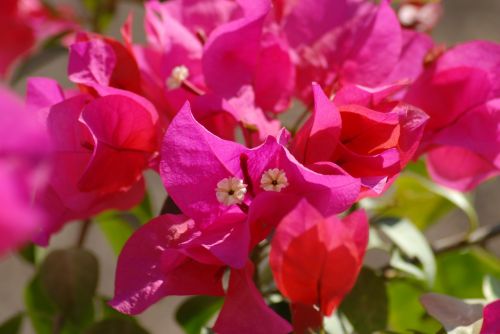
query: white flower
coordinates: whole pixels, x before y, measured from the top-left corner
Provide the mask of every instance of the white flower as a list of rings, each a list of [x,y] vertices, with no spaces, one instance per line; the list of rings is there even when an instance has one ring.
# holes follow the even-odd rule
[[[217,183],[216,194],[217,200],[221,203],[228,206],[242,203],[242,202],[247,191],[247,185],[243,183],[243,180],[235,177],[230,177],[223,179]]]
[[[170,76],[167,80],[167,87],[170,89],[175,89],[179,87],[185,79],[186,80],[189,76],[189,70],[186,66],[182,65],[178,66],[176,66],[172,71]]]
[[[261,188],[267,191],[271,191],[280,192],[281,190],[289,185],[288,180],[284,171],[276,168],[270,169],[263,173],[260,183]]]

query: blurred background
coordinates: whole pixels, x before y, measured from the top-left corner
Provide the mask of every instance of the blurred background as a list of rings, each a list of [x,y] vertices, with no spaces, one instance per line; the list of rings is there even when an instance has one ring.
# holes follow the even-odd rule
[[[433,35],[437,42],[449,45],[469,40],[482,39],[500,42],[500,0],[444,0],[444,14]],[[23,292],[24,288],[33,275],[33,268],[15,255],[0,260],[0,323],[23,308]],[[92,226],[85,246],[95,252],[100,262],[100,274],[99,293],[104,296],[112,296],[116,256],[99,229]],[[166,333],[173,334],[183,333],[176,324],[174,317],[176,306],[182,298],[170,297],[155,305],[139,317],[143,326],[154,334]],[[484,184],[476,191],[475,202],[481,224],[497,224],[500,220],[500,180],[494,180]],[[144,11],[139,3],[125,1],[119,6],[108,33],[112,36],[118,37],[120,28],[129,12],[134,11],[134,38],[138,43],[144,40],[142,25]],[[425,234],[432,240],[463,232],[467,227],[466,217],[456,209],[449,214],[438,224],[431,227]],[[34,76],[46,76],[55,78],[64,85],[69,85],[66,75],[66,56],[52,58],[47,65],[33,73]],[[64,248],[74,244],[78,236],[79,224],[70,224],[52,240],[51,249]],[[155,213],[159,211],[165,195],[162,191],[161,181],[153,175],[148,175],[148,183],[156,190],[152,197]],[[68,3],[81,11],[81,0],[47,1],[56,4]],[[496,255],[500,257],[500,242],[493,240],[488,246]],[[17,83],[15,89],[23,95],[26,80],[24,79]],[[33,334],[32,328],[25,322],[22,334]]]

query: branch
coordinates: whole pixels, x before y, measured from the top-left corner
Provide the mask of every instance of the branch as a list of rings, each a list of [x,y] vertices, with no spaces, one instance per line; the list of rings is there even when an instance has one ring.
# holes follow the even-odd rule
[[[488,241],[496,236],[500,235],[500,224],[495,225],[487,225],[479,228],[470,234],[469,236],[457,235],[441,239],[435,242],[432,247],[435,253],[438,254],[447,252],[470,246],[477,245],[484,245]]]

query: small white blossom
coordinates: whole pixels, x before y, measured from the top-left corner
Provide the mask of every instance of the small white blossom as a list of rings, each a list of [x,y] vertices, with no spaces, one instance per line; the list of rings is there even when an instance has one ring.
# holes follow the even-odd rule
[[[281,190],[289,185],[288,180],[284,171],[276,168],[270,169],[263,173],[260,183],[261,188],[267,191],[271,191],[280,192]]]
[[[217,183],[216,194],[217,200],[221,203],[228,206],[242,203],[242,202],[247,191],[247,185],[243,183],[243,180],[235,177],[230,177],[223,179]]]
[[[167,80],[167,87],[170,89],[175,89],[179,87],[185,79],[186,80],[189,76],[189,70],[186,66],[182,65],[178,66],[176,66],[172,71],[170,76]]]

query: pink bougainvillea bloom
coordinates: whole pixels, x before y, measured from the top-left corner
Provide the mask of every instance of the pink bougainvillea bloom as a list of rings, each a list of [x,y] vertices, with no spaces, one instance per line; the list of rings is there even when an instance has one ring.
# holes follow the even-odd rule
[[[43,191],[47,183],[49,167],[50,141],[43,127],[36,114],[28,112],[21,102],[11,93],[0,87],[0,103],[2,112],[0,114],[0,130],[2,134],[0,141],[0,199],[2,203],[0,211],[0,255],[31,240],[46,222],[46,217],[42,208],[38,205],[34,205],[32,199],[38,191]]]
[[[483,310],[483,324],[481,328],[480,334],[492,334],[500,332],[500,300],[491,303],[486,306]]]
[[[283,295],[293,303],[307,305],[317,305],[323,315],[331,315],[354,285],[361,268],[368,240],[368,222],[366,214],[361,211],[354,212],[341,220],[335,216],[325,217],[306,201],[302,200],[279,224],[274,235],[271,247],[270,264],[277,286]]]
[[[158,149],[159,140],[158,123],[158,116],[152,105],[140,97],[127,92],[96,86],[92,88],[99,94],[96,98],[86,94],[78,94],[66,97],[56,82],[48,79],[31,79],[28,85],[28,102],[31,109],[37,109],[46,119],[46,126],[53,143],[55,152],[54,167],[48,190],[37,195],[37,200],[48,208],[51,216],[50,225],[40,234],[39,243],[46,243],[51,233],[56,232],[66,221],[86,218],[109,208],[128,209],[141,199],[144,192],[143,171],[148,168]]]
[[[328,174],[341,172],[360,179],[363,186],[364,195],[376,195],[381,193],[412,157],[419,144],[427,117],[423,112],[408,105],[391,100],[389,96],[401,89],[401,85],[389,86],[377,89],[369,89],[356,86],[347,86],[339,91],[333,102],[329,100],[319,85],[313,84],[315,103],[314,113],[299,131],[293,141],[291,150],[296,158],[306,166],[320,173]]]
[[[252,281],[253,268],[249,262],[245,267],[246,260],[238,266],[242,269],[231,269],[228,292],[223,291],[222,279],[225,269],[236,251],[244,246],[246,257],[248,252],[248,245],[232,237],[242,225],[239,218],[243,215],[237,213],[224,215],[211,227],[206,229],[197,227],[194,221],[182,215],[166,215],[158,217],[140,228],[128,241],[120,255],[117,268],[115,290],[115,296],[111,303],[114,308],[126,314],[138,314],[167,295],[201,295],[226,296],[224,305],[214,327],[217,333],[289,333],[291,329],[290,325],[266,305]],[[255,320],[266,321],[255,327]],[[247,312],[240,312],[243,308]]]
[[[458,190],[470,190],[485,180],[500,173],[500,138],[499,134],[500,112],[500,45],[490,42],[477,41],[456,46],[443,54],[426,70],[410,88],[405,98],[407,102],[422,108],[430,117],[424,136],[420,152],[427,153],[427,164],[430,174],[435,181]]]
[[[320,83],[333,93],[344,82],[368,85],[377,85],[382,83],[398,62],[402,46],[401,28],[395,15],[387,1],[383,1],[378,7],[365,2],[346,0],[335,0],[313,1],[301,0],[296,2],[294,7],[282,21],[283,29],[291,46],[297,54],[297,92],[307,103],[310,99],[310,83],[314,81]]]
[[[141,78],[137,62],[132,53],[132,50],[118,41],[111,38],[95,34],[85,33],[79,33],[76,38],[77,41],[70,46],[70,50],[68,68],[69,79],[74,83],[89,87],[95,84],[112,87],[132,92],[138,94],[142,94],[141,82]]]
[[[211,133],[194,119],[188,103],[186,104],[169,126],[164,138],[161,156],[160,171],[168,193],[183,212],[201,224],[210,224],[217,217],[228,210],[252,208],[252,202],[261,195],[270,191],[283,195],[304,196],[320,210],[326,214],[339,213],[350,207],[359,194],[359,181],[352,177],[343,173],[323,175],[305,167],[296,160],[283,145],[287,143],[287,134],[282,131],[278,138],[270,137],[261,145],[253,149],[249,149],[235,142],[223,140]],[[230,196],[235,196],[238,189],[219,184],[229,182],[230,178],[240,179],[245,186],[245,194],[235,203],[230,202],[224,203],[222,194],[217,193],[226,190]],[[271,189],[267,186],[270,181],[283,186]]]
[[[271,26],[264,30],[264,23],[270,12],[271,6],[270,1],[239,1],[245,13],[243,17],[225,24],[214,30],[208,39],[205,46],[202,60],[203,72],[207,86],[217,94],[226,97],[233,96],[243,86],[251,84],[255,92],[257,105],[267,111],[284,111],[290,102],[295,74],[287,42],[280,34],[277,26]]]

